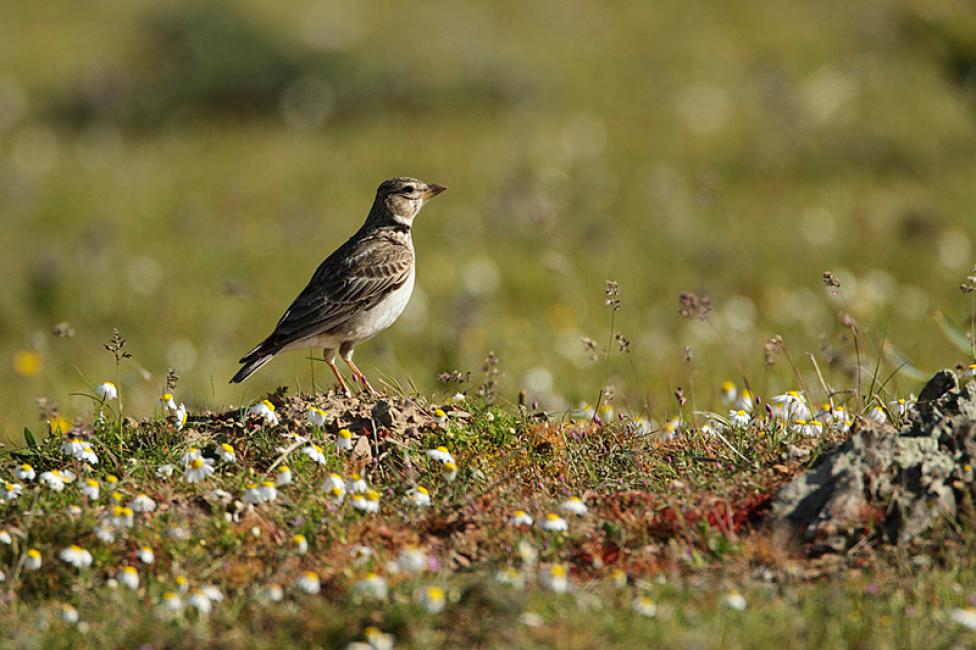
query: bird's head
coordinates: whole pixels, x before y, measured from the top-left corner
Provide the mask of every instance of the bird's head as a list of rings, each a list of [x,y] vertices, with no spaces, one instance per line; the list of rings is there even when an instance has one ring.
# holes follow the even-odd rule
[[[427,183],[415,178],[405,177],[397,177],[384,181],[378,188],[374,208],[380,208],[400,224],[409,226],[426,202],[446,189],[443,185]]]

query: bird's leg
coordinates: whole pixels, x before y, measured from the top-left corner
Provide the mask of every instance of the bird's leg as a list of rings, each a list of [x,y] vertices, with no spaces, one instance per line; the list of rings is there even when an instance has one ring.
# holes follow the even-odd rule
[[[326,348],[324,350],[324,357],[326,362],[332,371],[342,391],[347,397],[351,396],[351,392],[340,372],[335,362],[336,353],[334,349]]]
[[[365,376],[358,368],[352,360],[353,350],[353,345],[344,342],[340,347],[340,355],[352,371],[354,380],[359,381],[370,395],[374,395],[377,393],[370,384]]]

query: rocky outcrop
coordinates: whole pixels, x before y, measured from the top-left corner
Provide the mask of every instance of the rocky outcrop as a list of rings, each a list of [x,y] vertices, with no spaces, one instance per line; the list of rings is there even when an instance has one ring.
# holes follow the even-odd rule
[[[908,542],[925,533],[941,518],[955,516],[961,503],[973,497],[973,463],[976,456],[976,383],[970,382],[962,387],[953,371],[942,370],[929,380],[903,426],[899,430],[888,424],[866,423],[848,440],[823,454],[814,465],[780,490],[773,503],[771,521],[774,528],[785,531],[807,545],[811,552],[842,551],[865,539],[897,544]]]

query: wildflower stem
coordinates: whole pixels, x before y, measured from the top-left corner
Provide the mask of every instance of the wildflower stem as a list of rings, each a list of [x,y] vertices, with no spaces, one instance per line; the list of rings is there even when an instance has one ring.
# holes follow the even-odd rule
[[[814,368],[821,386],[825,394],[826,399],[830,404],[831,408],[833,408],[833,398],[834,392],[830,389],[825,381],[818,363],[815,357],[812,353],[807,352],[806,355],[810,360]]]
[[[604,375],[596,404],[594,409],[593,420],[598,417],[600,407],[605,394],[606,384],[609,378],[610,366],[610,356],[614,339],[615,321],[616,309],[611,309],[611,316],[610,320],[608,341],[606,350]]]

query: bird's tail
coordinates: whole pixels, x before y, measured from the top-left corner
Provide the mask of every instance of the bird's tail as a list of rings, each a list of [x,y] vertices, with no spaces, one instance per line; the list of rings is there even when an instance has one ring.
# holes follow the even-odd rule
[[[274,354],[268,353],[250,358],[251,354],[243,359],[244,366],[232,377],[229,383],[234,384],[243,382],[251,375],[269,362],[273,358]]]

